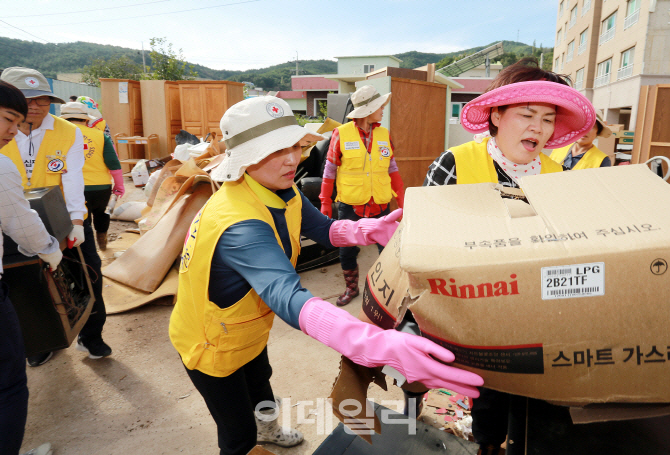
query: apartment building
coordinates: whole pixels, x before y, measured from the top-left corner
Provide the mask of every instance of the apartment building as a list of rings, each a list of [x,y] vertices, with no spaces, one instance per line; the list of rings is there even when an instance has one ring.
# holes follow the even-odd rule
[[[670,83],[670,0],[558,0],[558,10],[554,54],[553,71],[571,76],[574,87],[585,95],[605,116],[607,122],[613,124],[623,124],[625,129],[634,129],[641,86],[665,83]]]

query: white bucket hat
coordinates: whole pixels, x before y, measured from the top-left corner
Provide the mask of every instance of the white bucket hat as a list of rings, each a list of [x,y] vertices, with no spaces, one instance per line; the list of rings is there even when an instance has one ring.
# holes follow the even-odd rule
[[[346,116],[349,118],[364,118],[375,112],[381,107],[385,106],[390,101],[391,93],[381,96],[373,86],[367,85],[362,87],[361,87],[351,95],[351,100],[355,109]]]
[[[87,106],[79,102],[69,102],[61,106],[61,113],[60,117],[64,119],[69,119],[71,118],[85,120],[87,121],[96,119],[97,118],[89,114]]]
[[[323,136],[299,126],[290,107],[284,100],[271,96],[263,96],[244,100],[234,105],[227,110],[220,121],[220,127],[226,147],[226,157],[222,163],[212,171],[211,178],[216,181],[236,181],[243,175],[247,167],[258,163],[274,152],[290,147],[299,142],[302,146],[325,139]]]

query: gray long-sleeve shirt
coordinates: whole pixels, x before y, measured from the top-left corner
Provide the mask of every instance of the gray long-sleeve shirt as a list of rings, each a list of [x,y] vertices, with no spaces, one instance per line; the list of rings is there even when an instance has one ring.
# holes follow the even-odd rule
[[[35,211],[31,209],[29,203],[25,198],[23,192],[21,177],[14,163],[6,156],[0,154],[0,275],[2,274],[3,232],[10,236],[17,244],[20,252],[27,256],[33,256],[39,253],[48,254],[56,251],[59,247],[58,241],[47,232],[41,220]]]

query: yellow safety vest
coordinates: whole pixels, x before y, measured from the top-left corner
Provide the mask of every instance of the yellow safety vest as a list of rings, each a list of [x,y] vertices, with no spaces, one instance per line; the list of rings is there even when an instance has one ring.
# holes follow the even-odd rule
[[[338,195],[337,200],[350,205],[366,205],[372,197],[375,203],[380,204],[388,203],[395,194],[391,187],[391,180],[388,170],[393,153],[388,130],[382,127],[374,128],[372,132],[372,143],[371,152],[367,153],[366,147],[360,136],[357,126],[353,121],[338,127],[340,136],[341,164],[338,170],[336,179]]]
[[[571,170],[577,170],[591,168],[596,168],[600,167],[603,161],[608,155],[593,145],[582,157]],[[567,146],[554,150],[550,156],[554,161],[562,165],[570,152],[574,144],[574,143]]]
[[[219,238],[229,226],[245,220],[256,219],[269,224],[274,230],[277,242],[282,245],[270,211],[250,185],[260,186],[246,174],[244,178],[234,182],[225,182],[200,211],[193,221],[181,257],[177,302],[172,313],[169,326],[170,339],[188,369],[195,369],[214,377],[228,376],[260,354],[266,345],[273,322],[274,314],[253,289],[231,307],[221,308],[209,300],[208,288],[212,261]],[[295,196],[287,203],[285,214],[292,247],[291,263],[295,266],[300,250],[300,240],[302,200],[294,185]],[[259,191],[270,191],[261,187]]]
[[[498,183],[498,178],[493,160],[487,151],[487,144],[490,137],[479,143],[473,141],[454,147],[450,148],[455,158],[457,179],[457,184],[467,184],[491,182]],[[541,174],[561,172],[563,168],[543,153],[540,153],[541,169]]]
[[[53,186],[62,186],[61,177],[63,173],[67,171],[66,157],[76,138],[76,125],[54,116],[54,130],[46,130],[35,160],[29,185],[25,167],[15,138],[6,146],[0,150],[0,152],[8,157],[13,161],[22,177],[22,184],[25,189]]]
[[[111,176],[105,163],[103,154],[105,141],[103,132],[95,128],[91,128],[83,124],[75,123],[74,125],[82,131],[84,144],[85,163],[83,169],[83,173],[85,186],[94,185],[111,185]]]
[[[90,127],[90,128],[94,128],[99,130],[103,132],[104,133],[106,125],[106,121],[103,119],[98,119],[94,121],[91,121],[86,125]]]

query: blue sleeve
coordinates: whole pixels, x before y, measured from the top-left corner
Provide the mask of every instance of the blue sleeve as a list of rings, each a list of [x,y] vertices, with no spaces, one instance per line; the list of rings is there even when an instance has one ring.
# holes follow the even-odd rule
[[[612,164],[611,160],[609,156],[608,156],[604,158],[600,166],[601,167],[608,167],[612,166]]]
[[[334,220],[322,214],[300,191],[300,195],[302,199],[302,219],[301,234],[306,237],[328,248],[333,248],[332,242],[330,242],[329,231]]]
[[[283,320],[293,327],[299,329],[299,314],[305,302],[313,296],[310,292],[302,287],[299,276],[282,249],[277,242],[273,229],[266,223],[259,220],[247,220],[230,226],[219,239],[215,254],[215,260],[225,265],[241,276],[260,296],[267,305]],[[212,267],[212,273],[216,273]]]

